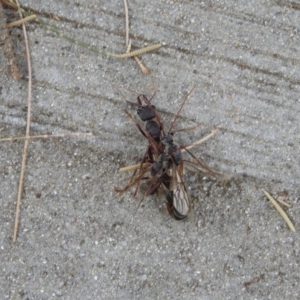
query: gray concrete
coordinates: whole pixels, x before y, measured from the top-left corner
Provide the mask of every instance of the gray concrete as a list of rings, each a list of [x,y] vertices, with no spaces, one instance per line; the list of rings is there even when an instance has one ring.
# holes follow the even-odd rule
[[[33,72],[32,135],[52,133],[93,132],[93,137],[79,137],[30,141],[27,160],[18,241],[13,245],[12,234],[23,141],[0,143],[0,206],[0,258],[1,262],[0,283],[1,299],[282,299],[300,299],[299,277],[300,241],[298,232],[293,234],[261,192],[262,186],[273,195],[286,190],[291,207],[286,209],[298,230],[300,207],[299,188],[300,176],[299,165],[300,59],[300,6],[290,1],[130,1],[130,26],[133,48],[160,42],[164,45],[160,50],[141,57],[152,72],[158,94],[152,99],[167,127],[188,90],[195,84],[196,89],[187,103],[177,123],[178,128],[204,123],[198,130],[175,135],[179,144],[187,144],[202,137],[214,128],[219,128],[218,134],[193,152],[210,166],[232,177],[227,185],[212,178],[204,178],[199,174],[187,174],[185,182],[194,204],[195,221],[177,222],[168,217],[163,202],[156,197],[147,198],[135,215],[138,200],[129,193],[117,198],[113,186],[124,186],[126,175],[118,173],[119,167],[135,163],[142,155],[147,143],[123,111],[127,106],[114,87],[119,87],[132,102],[135,98],[126,88],[149,95],[153,93],[150,76],[142,75],[133,59],[120,60],[99,55],[70,43],[35,23],[28,25]],[[69,35],[89,44],[118,53],[125,51],[123,2],[73,1],[27,1],[21,3],[43,14],[57,15],[61,21],[47,20]],[[12,29],[11,36],[23,78],[16,81],[7,75],[7,63],[1,47],[1,122],[1,137],[24,135],[26,122],[27,72],[21,29]]]

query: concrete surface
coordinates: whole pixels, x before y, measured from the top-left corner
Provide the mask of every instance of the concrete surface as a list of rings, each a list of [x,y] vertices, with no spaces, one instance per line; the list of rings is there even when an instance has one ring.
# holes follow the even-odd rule
[[[163,42],[161,50],[142,56],[142,60],[152,71],[157,93],[153,101],[167,126],[187,92],[195,84],[196,89],[187,103],[177,123],[178,128],[204,123],[198,130],[175,135],[179,144],[187,144],[202,137],[214,128],[219,128],[218,134],[193,152],[210,166],[233,176],[227,185],[199,174],[186,174],[185,183],[194,204],[195,221],[177,222],[169,217],[162,202],[156,197],[148,197],[134,215],[138,200],[131,197],[131,192],[117,198],[113,186],[124,186],[126,175],[118,173],[119,167],[135,163],[142,155],[147,143],[123,111],[127,106],[114,87],[121,89],[129,100],[135,101],[135,96],[125,89],[129,88],[150,96],[153,92],[150,75],[142,75],[133,59],[120,60],[95,54],[63,39],[36,23],[27,25],[34,73],[31,135],[76,132],[93,132],[94,137],[78,137],[30,141],[27,160],[18,241],[12,244],[14,215],[23,146],[23,141],[0,143],[0,221],[0,293],[2,299],[300,299],[299,277],[300,251],[299,224],[300,203],[299,188],[300,176],[299,165],[300,59],[300,5],[290,1],[130,1],[130,31],[133,48]],[[124,10],[122,1],[27,1],[20,2],[69,35],[87,43],[117,53],[125,52]],[[0,97],[1,113],[1,137],[25,135],[27,103],[27,71],[22,31],[15,27],[10,33],[17,61],[23,77],[17,81],[8,76],[7,60],[1,47]],[[275,196],[285,191],[290,208],[285,208],[298,230],[293,234],[261,192],[262,187]],[[5,10],[5,16],[11,20],[16,13]]]

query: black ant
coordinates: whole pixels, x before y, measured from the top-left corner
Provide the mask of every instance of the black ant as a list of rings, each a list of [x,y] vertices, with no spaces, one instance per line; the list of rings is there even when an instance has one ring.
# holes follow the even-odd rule
[[[173,135],[172,128],[190,94],[194,87],[188,94],[182,103],[172,122],[168,133],[165,133],[162,123],[157,113],[155,106],[150,103],[155,94],[154,94],[149,101],[145,95],[138,95],[136,104],[125,99],[127,103],[138,105],[137,113],[140,119],[147,124],[145,128],[137,121],[135,117],[126,110],[123,111],[131,118],[138,128],[141,133],[148,139],[149,145],[140,165],[139,172],[135,172],[127,186],[123,189],[114,189],[118,192],[123,192],[136,185],[135,197],[141,180],[147,180],[148,187],[144,193],[145,196],[152,194],[162,185],[167,192],[167,210],[172,217],[177,220],[183,220],[192,213],[191,202],[184,185],[183,176],[184,163],[195,164],[190,161],[186,161],[182,159],[182,149],[186,150],[194,159],[199,170],[215,175],[221,175],[214,171],[196,158],[187,148],[189,146],[184,146],[178,147],[173,141]],[[151,164],[147,168],[143,169],[143,163]],[[194,129],[200,125],[185,129],[184,131]]]

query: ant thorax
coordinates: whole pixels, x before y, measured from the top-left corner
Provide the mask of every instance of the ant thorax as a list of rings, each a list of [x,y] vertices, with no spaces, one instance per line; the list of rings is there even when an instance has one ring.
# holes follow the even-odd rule
[[[159,126],[156,121],[152,120],[149,120],[146,124],[146,130],[156,142],[159,142],[160,138],[161,130]]]
[[[181,151],[176,144],[174,144],[172,135],[170,134],[168,134],[164,136],[160,139],[167,145],[168,145],[167,153],[171,160],[177,166],[181,163],[182,159],[182,156]]]

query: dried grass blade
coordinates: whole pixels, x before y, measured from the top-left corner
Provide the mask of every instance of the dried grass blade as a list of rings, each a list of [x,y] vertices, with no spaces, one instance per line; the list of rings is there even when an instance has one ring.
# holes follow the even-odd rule
[[[142,164],[137,164],[121,168],[120,169],[119,171],[121,172],[125,172],[134,170],[141,169],[139,168],[143,169],[151,165],[149,164],[151,163],[144,163],[141,165]]]
[[[12,22],[8,24],[7,25],[8,29],[10,27],[18,26],[26,22],[30,21],[34,19],[36,19],[36,15],[34,14],[29,16],[28,16],[19,20]]]
[[[262,190],[263,192],[274,206],[279,213],[285,221],[291,230],[291,231],[296,232],[296,230],[294,226],[287,215],[284,211],[275,200],[270,194],[263,189]]]
[[[155,44],[147,47],[136,50],[128,53],[120,54],[106,53],[109,55],[113,56],[117,58],[127,58],[137,56],[148,52],[153,51],[161,47],[163,45],[159,44]]]
[[[21,169],[20,176],[18,192],[18,195],[16,207],[16,211],[14,228],[13,237],[13,242],[16,242],[17,237],[19,220],[21,201],[22,192],[23,186],[23,182],[25,170],[27,151],[29,140],[26,139],[24,145],[24,146]],[[30,130],[31,108],[31,101],[32,79],[32,74],[30,57],[28,40],[26,28],[25,24],[24,23],[22,24],[25,43],[26,52],[28,67],[28,92],[27,105],[28,109],[27,113],[26,136],[29,136]],[[21,19],[23,17],[21,12],[20,9],[19,10],[19,15]],[[18,8],[20,8],[20,6],[18,0],[16,0],[16,5],[17,3]]]
[[[215,135],[218,131],[218,129],[214,129],[213,131],[212,129],[212,132],[203,138],[195,142],[188,146],[184,149],[181,150],[184,151],[185,151],[185,149],[189,150],[190,149],[205,142],[207,140]]]

